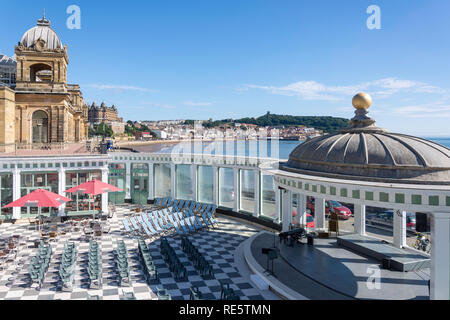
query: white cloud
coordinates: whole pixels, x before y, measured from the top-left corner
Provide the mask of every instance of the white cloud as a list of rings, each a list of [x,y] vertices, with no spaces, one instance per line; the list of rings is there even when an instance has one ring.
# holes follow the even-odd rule
[[[199,107],[203,107],[212,106],[213,104],[209,102],[197,102],[187,101],[182,103],[187,106]]]
[[[450,118],[450,104],[443,104],[437,103],[435,104],[416,105],[400,107],[393,110],[393,114],[413,118]]]
[[[437,87],[426,84],[426,83],[408,80],[404,80],[395,78],[386,78],[382,79],[353,85],[343,86],[330,86],[314,81],[302,81],[282,86],[265,86],[252,84],[246,85],[246,88],[263,90],[273,94],[289,96],[295,96],[303,100],[317,100],[334,101],[346,99],[351,96],[361,91],[365,91],[379,98],[386,97],[401,92],[430,93],[444,93],[445,91]]]

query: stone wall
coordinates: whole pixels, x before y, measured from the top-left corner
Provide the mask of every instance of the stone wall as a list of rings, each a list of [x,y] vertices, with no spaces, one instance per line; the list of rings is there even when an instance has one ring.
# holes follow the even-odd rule
[[[7,87],[0,87],[0,152],[14,152],[15,142],[15,92]]]

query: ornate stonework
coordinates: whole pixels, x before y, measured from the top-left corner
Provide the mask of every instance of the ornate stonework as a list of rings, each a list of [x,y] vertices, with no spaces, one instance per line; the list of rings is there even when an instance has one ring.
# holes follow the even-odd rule
[[[78,142],[86,139],[88,131],[88,108],[85,103],[79,85],[67,85],[67,68],[69,61],[67,46],[63,46],[58,36],[51,28],[50,21],[44,18],[39,20],[37,26],[27,31],[20,42],[15,48],[17,64],[16,85],[8,91],[4,88],[0,88],[3,92],[0,101],[0,132],[5,126],[5,122],[14,118],[14,123],[7,123],[14,128],[7,129],[15,134],[11,137],[7,138],[0,133],[0,145],[19,143],[45,143]],[[4,150],[0,146],[0,152]],[[12,110],[11,104],[15,106]]]

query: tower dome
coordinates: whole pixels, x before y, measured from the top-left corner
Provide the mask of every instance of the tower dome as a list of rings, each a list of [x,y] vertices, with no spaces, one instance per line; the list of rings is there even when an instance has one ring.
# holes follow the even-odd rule
[[[403,134],[391,133],[375,125],[376,121],[367,116],[372,100],[368,94],[358,94],[353,100],[353,104],[356,110],[356,115],[350,122],[350,127],[338,133],[315,138],[300,145],[290,154],[289,161],[285,164],[281,164],[282,170],[306,174],[345,179],[358,179],[368,181],[396,183],[441,184],[450,185],[450,149],[428,140]]]
[[[59,37],[56,33],[51,27],[51,24],[49,20],[45,18],[45,13],[44,17],[38,20],[37,25],[25,32],[19,44],[27,48],[36,48],[36,43],[40,40],[45,42],[45,48],[52,50],[60,49],[64,49],[61,41]]]

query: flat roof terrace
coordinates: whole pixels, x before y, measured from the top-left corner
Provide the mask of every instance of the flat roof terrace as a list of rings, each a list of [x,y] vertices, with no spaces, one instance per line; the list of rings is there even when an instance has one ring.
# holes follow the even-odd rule
[[[73,155],[77,156],[90,155],[97,155],[101,154],[94,149],[90,150],[87,146],[86,142],[82,142],[78,143],[63,143],[41,144],[20,144],[12,145],[6,148],[6,152],[0,152],[0,158],[15,157],[31,157],[48,156],[52,157],[63,156],[69,156]]]

